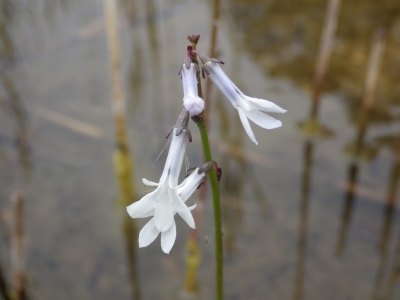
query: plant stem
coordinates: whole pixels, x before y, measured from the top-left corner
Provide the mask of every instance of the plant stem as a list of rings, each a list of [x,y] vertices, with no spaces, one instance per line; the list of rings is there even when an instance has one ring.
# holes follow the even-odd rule
[[[223,250],[222,227],[222,220],[220,198],[219,182],[216,171],[217,171],[215,167],[209,172],[209,179],[211,184],[212,196],[213,200],[214,222],[215,246],[215,257],[216,263],[215,262],[216,279],[216,300],[223,300]],[[192,120],[197,124],[200,132],[205,160],[208,162],[213,160],[211,152],[206,123],[203,110],[202,114],[192,116]],[[203,98],[200,76],[200,73],[198,76],[198,93],[199,97]],[[191,42],[193,50],[195,51],[198,39],[194,40],[189,38]],[[198,63],[195,55],[191,58],[194,63]]]
[[[213,200],[214,220],[215,242],[215,258],[216,262],[215,266],[216,276],[216,300],[223,300],[223,251],[222,228],[222,221],[220,199],[220,195],[219,184],[215,168],[209,172],[209,179],[211,184],[212,196]],[[207,130],[203,113],[199,114],[201,115],[193,116],[192,119],[197,125],[199,129],[201,137],[205,159],[207,161],[211,161],[213,160],[211,152],[210,147]]]

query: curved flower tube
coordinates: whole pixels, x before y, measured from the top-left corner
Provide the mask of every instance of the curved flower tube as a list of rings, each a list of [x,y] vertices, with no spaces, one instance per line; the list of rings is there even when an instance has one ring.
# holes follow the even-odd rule
[[[181,69],[181,74],[183,86],[184,96],[183,100],[183,104],[186,110],[189,111],[190,115],[197,115],[201,113],[204,109],[204,100],[198,96],[197,80],[197,76],[196,65],[191,62],[188,69],[184,63]]]
[[[248,120],[249,119],[261,127],[267,129],[273,129],[281,126],[282,125],[281,121],[275,119],[268,115],[261,112],[284,113],[287,112],[272,102],[262,99],[253,98],[243,94],[229,78],[222,69],[219,62],[214,59],[210,59],[204,65],[204,69],[210,79],[217,87],[230,101],[234,107],[238,110],[239,116],[246,132],[252,141],[256,144],[258,144]]]

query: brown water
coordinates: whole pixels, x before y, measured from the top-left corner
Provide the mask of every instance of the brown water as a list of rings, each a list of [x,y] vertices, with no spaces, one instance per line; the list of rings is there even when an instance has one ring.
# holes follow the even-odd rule
[[[400,93],[400,3],[394,0],[376,1],[343,1],[340,11],[337,30],[317,119],[334,134],[325,138],[311,138],[298,128],[309,116],[313,75],[326,5],[325,1],[231,1],[221,2],[221,17],[218,23],[217,54],[225,63],[224,70],[246,94],[270,100],[289,111],[278,118],[284,123],[282,128],[270,131],[253,126],[259,145],[253,144],[244,131],[236,112],[217,90],[212,90],[210,134],[214,155],[223,171],[221,184],[225,250],[225,299],[400,299],[400,222],[397,192],[400,171],[398,109]],[[110,85],[103,5],[102,1],[7,1],[0,2],[0,202],[2,214],[1,255],[5,273],[9,274],[7,221],[9,217],[10,194],[20,188],[27,194],[26,231],[26,264],[29,292],[33,299],[132,299],[134,293],[142,299],[177,299],[185,271],[184,257],[188,226],[177,217],[178,237],[170,256],[162,253],[158,239],[147,248],[128,247],[124,232],[129,232],[125,209],[117,204],[118,190],[112,160],[114,148],[114,126],[110,103]],[[166,143],[164,137],[180,113],[182,93],[177,71],[183,60],[187,34],[202,34],[198,49],[206,53],[209,49],[213,3],[194,1],[125,1],[120,2],[120,32],[124,86],[127,97],[127,129],[134,166],[134,181],[138,197],[148,190],[141,182],[142,177],[156,181],[163,167],[165,155],[155,162]],[[362,159],[355,159],[348,148],[356,140],[362,108],[361,101],[373,33],[378,27],[386,30],[385,45],[371,116],[366,127]],[[214,279],[214,244],[211,197],[208,193],[198,234],[202,258],[199,271],[200,299],[213,299]],[[194,141],[187,148],[188,161],[192,167],[202,162],[202,151],[196,126],[190,123]],[[140,219],[137,223],[139,230],[146,222]]]

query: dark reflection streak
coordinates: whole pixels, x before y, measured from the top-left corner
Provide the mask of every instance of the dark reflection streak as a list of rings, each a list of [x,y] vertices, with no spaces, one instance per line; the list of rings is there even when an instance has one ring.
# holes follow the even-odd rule
[[[400,175],[400,139],[397,148],[396,159],[393,165],[391,173],[386,204],[385,211],[384,223],[382,227],[381,237],[379,246],[381,253],[387,248],[388,241],[390,236],[390,229],[393,222],[394,215],[396,204],[395,202]]]
[[[149,40],[150,46],[150,62],[148,62],[152,68],[152,73],[158,81],[160,77],[161,79],[160,73],[161,74],[160,70],[161,66],[160,61],[161,50],[159,42],[160,38],[157,31],[157,11],[155,3],[155,0],[145,1],[142,2],[145,7],[145,20],[146,24],[144,24],[147,30],[147,34],[146,38]],[[153,109],[154,119],[162,120],[164,116],[163,113],[165,110],[164,101],[156,101],[157,105],[153,105]]]
[[[140,38],[136,34],[135,30],[132,30],[131,39],[133,45],[132,47],[133,53],[131,54],[132,58],[132,63],[130,67],[129,74],[129,82],[128,86],[130,94],[130,97],[128,97],[128,101],[131,101],[130,106],[132,109],[132,116],[136,110],[136,107],[140,102],[142,98],[142,89],[145,85],[143,84],[144,80],[142,71],[144,67],[143,66],[144,59],[141,44]],[[124,1],[124,10],[127,16],[129,23],[130,27],[134,28],[134,27],[138,26],[137,17],[137,10],[135,5],[135,1]]]
[[[10,294],[9,289],[4,273],[3,268],[3,266],[0,260],[0,293],[5,300],[11,300],[13,299]]]
[[[21,167],[25,172],[29,172],[31,165],[28,136],[28,132],[29,124],[26,109],[23,102],[13,81],[5,73],[1,73],[1,77],[4,89],[8,99],[8,106],[15,119],[16,123],[15,138],[14,136],[15,143],[18,149]],[[0,41],[2,45],[2,51],[0,54],[0,64],[4,64],[7,65],[15,59],[16,48],[9,32],[9,25],[13,18],[16,10],[11,1],[1,1],[1,13],[2,17],[0,20]]]
[[[400,278],[400,231],[396,242],[395,253],[394,259],[392,265],[392,269],[389,276],[388,283],[388,287],[385,294],[384,299],[391,300],[389,299],[394,299],[393,296],[396,287],[396,283]]]
[[[348,179],[346,189],[345,202],[342,214],[341,220],[342,220],[339,232],[339,236],[337,245],[336,250],[336,256],[342,256],[343,252],[345,246],[347,233],[348,231],[348,227],[351,219],[354,203],[354,197],[356,189],[357,183],[357,179],[359,170],[359,166],[357,163],[353,163],[349,166],[348,173]]]
[[[128,264],[130,277],[130,281],[132,288],[132,294],[133,298],[131,299],[140,300],[141,298],[141,294],[139,281],[138,270],[137,250],[138,248],[138,232],[135,220],[131,219],[128,214],[124,213],[124,217],[122,225],[122,230],[125,241],[126,250],[126,254],[128,259]]]
[[[376,300],[381,299],[380,295],[380,291],[381,291],[385,276],[385,271],[387,264],[387,263],[389,256],[388,249],[386,248],[381,254],[381,255],[377,271],[376,278],[375,282],[371,299]]]
[[[242,225],[243,213],[243,194],[244,184],[243,179],[244,177],[248,178],[246,171],[246,162],[242,159],[238,159],[233,163],[231,157],[223,156],[221,162],[221,166],[224,171],[223,172],[224,179],[222,187],[225,192],[222,205],[223,219],[225,224],[225,231],[224,235],[226,246],[227,255],[232,257],[235,252],[235,247],[238,231]]]
[[[157,29],[157,11],[156,11],[154,2],[153,0],[151,1],[145,1],[146,5],[145,4],[146,10],[146,24],[145,26],[147,30],[150,43],[151,58],[154,60],[153,68],[154,67],[156,72],[160,65],[160,56],[158,52],[160,50],[159,43],[160,37],[158,36]]]
[[[16,87],[12,80],[7,76],[3,74],[3,83],[6,90],[8,94],[10,107],[13,114],[15,118],[17,124],[17,128],[15,131],[15,142],[18,150],[20,161],[22,168],[25,172],[29,173],[31,168],[30,145],[28,135],[29,126],[28,115],[24,104],[19,95]]]
[[[383,35],[382,31],[378,30],[373,37],[367,72],[365,87],[362,103],[362,118],[358,130],[355,142],[354,156],[357,160],[362,156],[363,149],[365,146],[365,136],[369,122],[373,103],[380,62],[383,49]],[[358,160],[353,162],[349,165],[349,171],[346,196],[342,214],[342,223],[339,231],[338,244],[336,250],[336,256],[342,256],[346,243],[346,237],[351,219],[354,203],[354,195],[357,188]]]
[[[380,241],[379,248],[381,256],[378,268],[373,292],[372,299],[379,299],[380,292],[381,290],[385,275],[385,271],[387,264],[389,253],[389,243],[392,224],[394,220],[394,212],[395,214],[397,187],[399,182],[400,174],[400,138],[398,141],[396,152],[396,159],[393,165],[391,172],[390,180],[388,188],[388,192],[385,210],[385,214],[384,221],[382,228]]]
[[[271,212],[269,203],[259,181],[252,164],[247,164],[247,166],[246,171],[247,169],[246,178],[250,178],[249,183],[250,185],[251,183],[251,188],[250,188],[253,193],[253,197],[257,203],[264,218],[265,220],[266,218],[271,216]]]
[[[307,246],[308,224],[309,194],[310,196],[311,175],[314,146],[313,141],[307,140],[304,146],[304,163],[302,177],[301,202],[300,205],[299,232],[299,237],[297,249],[296,271],[295,278],[295,284],[294,295],[293,299],[298,300],[303,299],[304,281],[304,277],[306,258]]]
[[[341,1],[339,0],[329,0],[326,10],[317,59],[314,74],[313,90],[312,99],[312,103],[309,122],[317,124],[320,97],[325,79],[335,34]],[[294,299],[298,300],[303,298],[304,280],[304,274],[306,261],[308,224],[309,194],[310,194],[312,161],[314,147],[314,143],[309,139],[305,141],[304,152],[304,166],[302,176],[302,183],[299,226],[299,234],[296,269],[294,295]]]
[[[25,195],[19,191],[15,191],[12,196],[11,203],[12,201],[12,213],[13,217],[12,222],[12,227],[10,248],[11,258],[11,264],[13,283],[12,285],[13,289],[13,296],[14,300],[26,300],[30,298],[28,294],[27,287],[25,260],[25,242],[24,244],[25,236],[25,208],[26,202]]]

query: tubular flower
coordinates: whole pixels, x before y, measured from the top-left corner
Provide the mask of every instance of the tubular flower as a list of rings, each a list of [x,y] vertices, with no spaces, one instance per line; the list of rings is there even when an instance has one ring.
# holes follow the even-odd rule
[[[188,208],[184,204],[178,196],[175,189],[178,184],[178,179],[184,156],[187,133],[185,130],[178,136],[176,136],[177,128],[174,128],[170,147],[166,163],[162,174],[159,183],[155,183],[143,178],[143,182],[148,185],[157,186],[157,189],[143,197],[143,198],[127,207],[128,214],[133,218],[142,218],[150,216],[154,214],[154,222],[159,231],[163,232],[169,229],[173,223],[174,215],[174,209],[187,222],[190,227],[194,228],[194,220]]]
[[[181,73],[183,88],[184,93],[183,104],[186,110],[189,111],[190,115],[197,115],[201,113],[204,109],[204,100],[198,96],[197,80],[197,76],[196,65],[192,63],[188,64],[185,64],[182,66]]]
[[[244,127],[251,140],[255,143],[258,144],[248,120],[249,119],[261,127],[267,129],[273,129],[281,126],[282,125],[281,121],[275,119],[268,115],[261,112],[285,113],[286,111],[270,101],[249,97],[243,94],[229,78],[222,69],[220,65],[221,62],[215,59],[207,59],[205,64],[203,66],[210,79],[217,87],[230,101],[234,107],[238,110],[239,116]],[[200,55],[197,51],[196,54]]]
[[[176,237],[176,226],[174,220],[168,229],[162,231],[157,227],[155,219],[155,215],[141,230],[139,236],[139,247],[145,247],[152,243],[156,239],[161,231],[161,245],[162,249],[165,253],[169,253],[171,249],[174,244]],[[181,185],[177,186],[174,190],[177,195],[183,203],[186,202],[193,193],[199,186],[205,178],[207,172],[211,167],[213,163],[207,163],[201,168],[196,168],[184,181]],[[192,210],[197,206],[194,205],[190,207],[189,206],[188,210]],[[175,216],[176,211],[174,211]]]

